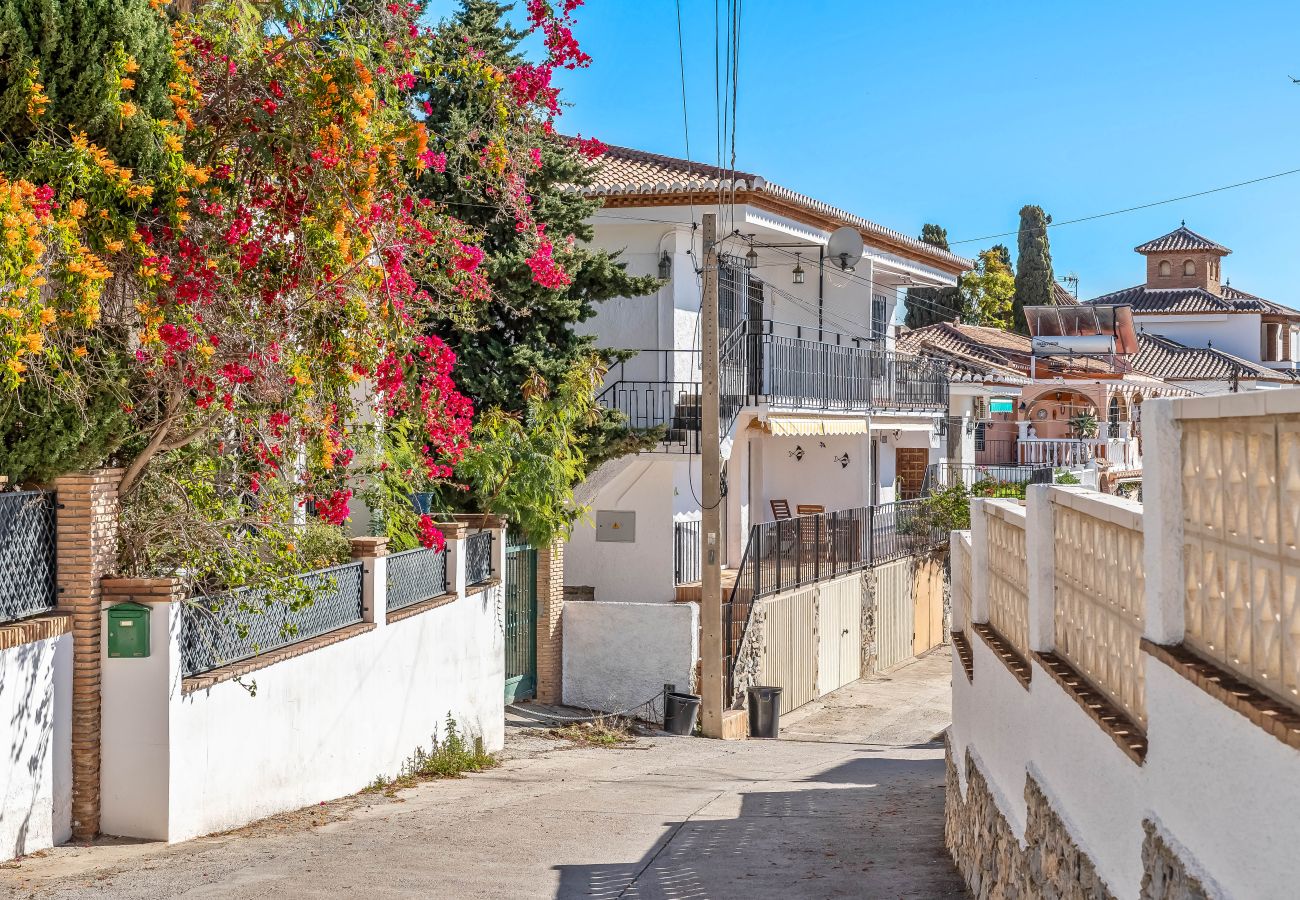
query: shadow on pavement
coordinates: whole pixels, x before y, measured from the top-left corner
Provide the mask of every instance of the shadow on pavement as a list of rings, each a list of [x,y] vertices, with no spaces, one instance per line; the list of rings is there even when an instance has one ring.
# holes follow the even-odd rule
[[[588,898],[635,900],[750,900],[808,898],[965,897],[966,891],[943,846],[943,759],[905,759],[864,756],[805,779],[809,782],[839,786],[741,794],[741,811],[735,819],[668,822],[665,837],[641,860],[623,864],[561,866],[557,900]]]

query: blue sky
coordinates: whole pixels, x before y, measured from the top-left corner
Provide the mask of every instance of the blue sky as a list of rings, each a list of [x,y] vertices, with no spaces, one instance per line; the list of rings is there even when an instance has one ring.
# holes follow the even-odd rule
[[[971,3],[803,3],[745,0],[737,144],[738,166],[910,234],[928,220],[943,224],[954,241],[1015,229],[1022,204],[1039,203],[1058,221],[1185,194],[1300,167],[1300,89],[1287,75],[1300,76],[1300,4],[1283,2]],[[1223,269],[1236,287],[1300,307],[1300,178],[1299,174],[1258,185],[1051,231],[1056,273],[1077,272],[1085,298],[1142,282],[1145,272],[1132,246],[1178,227],[1179,221],[1234,250]],[[671,155],[684,155],[675,9],[667,0],[591,0],[579,13],[578,39],[595,60],[591,68],[560,77],[570,107],[559,122],[564,131]],[[683,0],[693,157],[715,161],[713,4]],[[953,246],[970,256],[993,240]]]

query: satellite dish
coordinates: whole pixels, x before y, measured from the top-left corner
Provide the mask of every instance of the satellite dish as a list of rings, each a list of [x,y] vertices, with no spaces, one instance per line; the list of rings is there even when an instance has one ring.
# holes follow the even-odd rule
[[[864,254],[864,245],[861,235],[857,229],[851,226],[844,226],[837,229],[831,234],[826,247],[826,256],[831,263],[837,266],[843,271],[852,271]]]

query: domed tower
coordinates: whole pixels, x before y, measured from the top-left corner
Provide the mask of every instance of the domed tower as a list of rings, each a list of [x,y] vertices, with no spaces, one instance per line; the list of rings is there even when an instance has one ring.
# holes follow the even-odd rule
[[[1188,229],[1184,223],[1174,231],[1136,247],[1134,251],[1145,256],[1147,263],[1146,288],[1151,289],[1178,288],[1202,288],[1222,297],[1221,274],[1221,259],[1233,251]]]

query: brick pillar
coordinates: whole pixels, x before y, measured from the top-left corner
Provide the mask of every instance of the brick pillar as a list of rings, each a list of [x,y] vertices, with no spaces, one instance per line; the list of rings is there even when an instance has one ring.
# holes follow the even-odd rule
[[[101,578],[116,566],[119,508],[117,489],[123,471],[119,469],[102,469],[90,473],[65,475],[56,479],[54,485],[57,496],[57,581],[60,607],[70,612],[74,639],[72,701],[72,839],[87,842],[98,833],[100,816],[101,605]]]
[[[549,546],[538,550],[536,647],[537,651],[537,700],[542,703],[557,704],[562,702],[562,615],[564,603],[564,542],[557,540]]]

